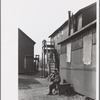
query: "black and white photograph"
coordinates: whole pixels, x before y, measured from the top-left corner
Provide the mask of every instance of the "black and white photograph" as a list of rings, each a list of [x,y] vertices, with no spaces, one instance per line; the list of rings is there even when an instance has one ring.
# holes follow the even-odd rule
[[[1,100],[99,100],[99,48],[99,6],[99,0],[1,0]]]

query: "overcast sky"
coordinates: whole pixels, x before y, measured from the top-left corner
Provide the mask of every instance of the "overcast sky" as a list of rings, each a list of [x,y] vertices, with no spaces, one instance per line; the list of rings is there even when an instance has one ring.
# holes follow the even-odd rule
[[[49,35],[51,34],[60,26],[68,19],[68,12],[69,10],[75,13],[80,9],[84,7],[89,5],[90,4],[95,2],[95,0],[2,0],[2,14],[3,18],[2,23],[3,21],[3,27],[1,28],[5,29],[1,31],[5,32],[4,38],[7,37],[7,41],[8,40],[15,42],[17,41],[17,37],[18,31],[17,32],[18,27],[23,31],[31,38],[36,42],[35,49],[35,54],[41,54],[41,43],[43,39],[45,39],[47,40]],[[16,35],[16,39],[12,36],[15,35]]]
[[[36,42],[35,47],[35,54],[41,54],[41,44],[43,39],[45,39],[47,40],[49,35],[51,34],[68,19],[68,12],[69,10],[75,14],[77,11],[97,1],[95,0],[1,0],[1,58],[2,58],[1,62],[3,67],[2,68],[2,73],[4,77],[3,81],[4,82],[2,83],[10,81],[8,77],[5,81],[4,79],[11,73],[11,74],[12,75],[8,76],[16,82],[16,79],[13,78],[13,74],[17,76],[18,70],[18,28],[19,28],[27,34],[30,38]],[[10,83],[3,87],[7,88],[12,85],[12,86],[14,85],[15,88],[17,88],[17,83],[14,84]],[[1,97],[4,98],[1,100],[5,100],[5,96]],[[6,92],[4,89],[2,93],[4,93]],[[7,95],[8,98],[12,95]],[[8,69],[5,71],[6,67]],[[13,99],[8,99],[10,100],[12,100]]]

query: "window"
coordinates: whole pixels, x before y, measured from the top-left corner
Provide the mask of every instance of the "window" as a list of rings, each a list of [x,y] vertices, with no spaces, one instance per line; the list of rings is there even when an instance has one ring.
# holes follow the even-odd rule
[[[73,35],[73,28],[71,28],[70,34]]]
[[[26,57],[24,57],[24,67],[26,70]]]
[[[82,27],[82,13],[78,18],[78,23],[77,30],[81,29]]]
[[[67,53],[66,52],[66,46],[67,45],[63,44],[61,46],[61,54]]]
[[[93,33],[93,44],[96,44],[96,29],[94,27],[93,31],[92,35]]]
[[[63,29],[61,32],[61,35],[63,35]]]
[[[54,41],[54,36],[52,39],[51,37],[51,41]]]
[[[58,32],[58,39],[60,35]]]
[[[83,47],[83,43],[82,36],[80,36],[72,40],[72,46],[71,44],[72,48],[72,51],[74,51],[78,49],[81,49]]]
[[[55,42],[55,38],[54,36],[54,40]]]
[[[56,36],[54,36],[54,42],[56,40]]]

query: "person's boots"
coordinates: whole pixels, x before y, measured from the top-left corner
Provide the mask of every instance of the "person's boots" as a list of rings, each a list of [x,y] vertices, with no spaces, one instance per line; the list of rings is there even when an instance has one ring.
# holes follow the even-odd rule
[[[47,95],[52,95],[52,90],[53,89],[49,88],[50,91],[49,92]]]
[[[50,92],[46,95],[52,95],[52,92]]]

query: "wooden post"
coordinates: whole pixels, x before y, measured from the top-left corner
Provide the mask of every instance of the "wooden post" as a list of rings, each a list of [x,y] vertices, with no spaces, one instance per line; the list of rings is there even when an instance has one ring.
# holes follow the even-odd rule
[[[44,54],[44,79],[45,77],[45,52]]]
[[[46,40],[43,41],[44,45],[43,43],[44,49],[44,79],[45,77],[45,51],[46,53],[45,48],[46,44]]]
[[[41,75],[42,73],[41,77],[43,77],[43,40],[42,43],[42,63],[41,70],[42,72]]]

